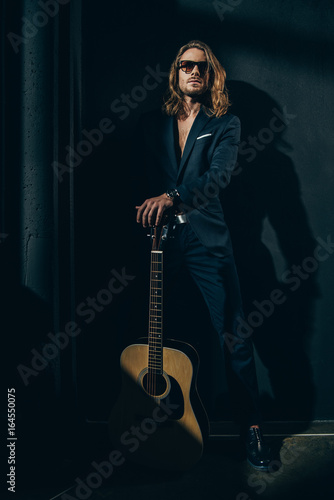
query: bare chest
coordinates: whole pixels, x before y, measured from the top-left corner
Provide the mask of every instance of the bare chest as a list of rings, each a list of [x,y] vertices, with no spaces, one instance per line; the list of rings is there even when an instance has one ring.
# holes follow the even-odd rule
[[[179,120],[177,121],[178,129],[179,149],[180,147],[181,157],[183,154],[184,148],[191,128],[193,124],[195,117],[190,117],[185,120]]]

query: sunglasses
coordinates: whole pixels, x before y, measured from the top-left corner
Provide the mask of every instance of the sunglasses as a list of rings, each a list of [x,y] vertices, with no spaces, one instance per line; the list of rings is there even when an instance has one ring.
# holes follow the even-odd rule
[[[185,60],[181,60],[178,65],[179,70],[180,69],[187,74],[190,74],[193,70],[196,65],[201,76],[205,75],[208,69],[208,65],[207,61],[193,62],[195,61]]]

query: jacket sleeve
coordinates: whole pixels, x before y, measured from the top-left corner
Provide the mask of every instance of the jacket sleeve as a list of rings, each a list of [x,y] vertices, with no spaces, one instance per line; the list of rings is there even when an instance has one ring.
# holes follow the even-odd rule
[[[240,119],[234,115],[221,133],[216,147],[214,151],[209,169],[201,176],[189,182],[180,184],[177,188],[180,195],[181,202],[190,207],[194,208],[198,208],[202,203],[207,204],[213,197],[218,197],[222,189],[226,187],[230,181],[231,175],[236,163],[238,153],[238,149],[240,141]]]

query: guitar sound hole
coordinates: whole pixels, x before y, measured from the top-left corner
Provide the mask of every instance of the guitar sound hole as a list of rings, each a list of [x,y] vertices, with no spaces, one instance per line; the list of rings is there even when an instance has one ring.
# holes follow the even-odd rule
[[[147,393],[151,396],[156,397],[160,397],[164,396],[168,388],[168,384],[164,376],[159,374],[154,374],[146,373],[143,378],[143,387]]]

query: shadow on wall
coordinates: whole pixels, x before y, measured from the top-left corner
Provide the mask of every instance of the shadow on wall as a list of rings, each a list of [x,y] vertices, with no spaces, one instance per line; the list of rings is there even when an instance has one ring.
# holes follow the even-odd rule
[[[262,403],[264,418],[276,420],[299,420],[306,421],[312,419],[315,394],[311,367],[308,352],[308,344],[313,331],[313,308],[317,293],[315,277],[319,263],[314,252],[318,244],[312,234],[301,196],[299,183],[292,160],[280,150],[290,148],[282,137],[286,128],[294,117],[276,103],[269,95],[249,84],[239,81],[229,81],[228,86],[233,104],[230,111],[240,117],[242,128],[242,134],[237,168],[230,184],[223,194],[222,203],[231,234],[244,303],[245,321],[241,330],[247,335],[251,334],[258,354],[269,375],[273,396],[264,394]],[[262,241],[264,222],[267,217],[275,233],[281,253],[285,260],[284,272],[278,277],[270,250]]]

